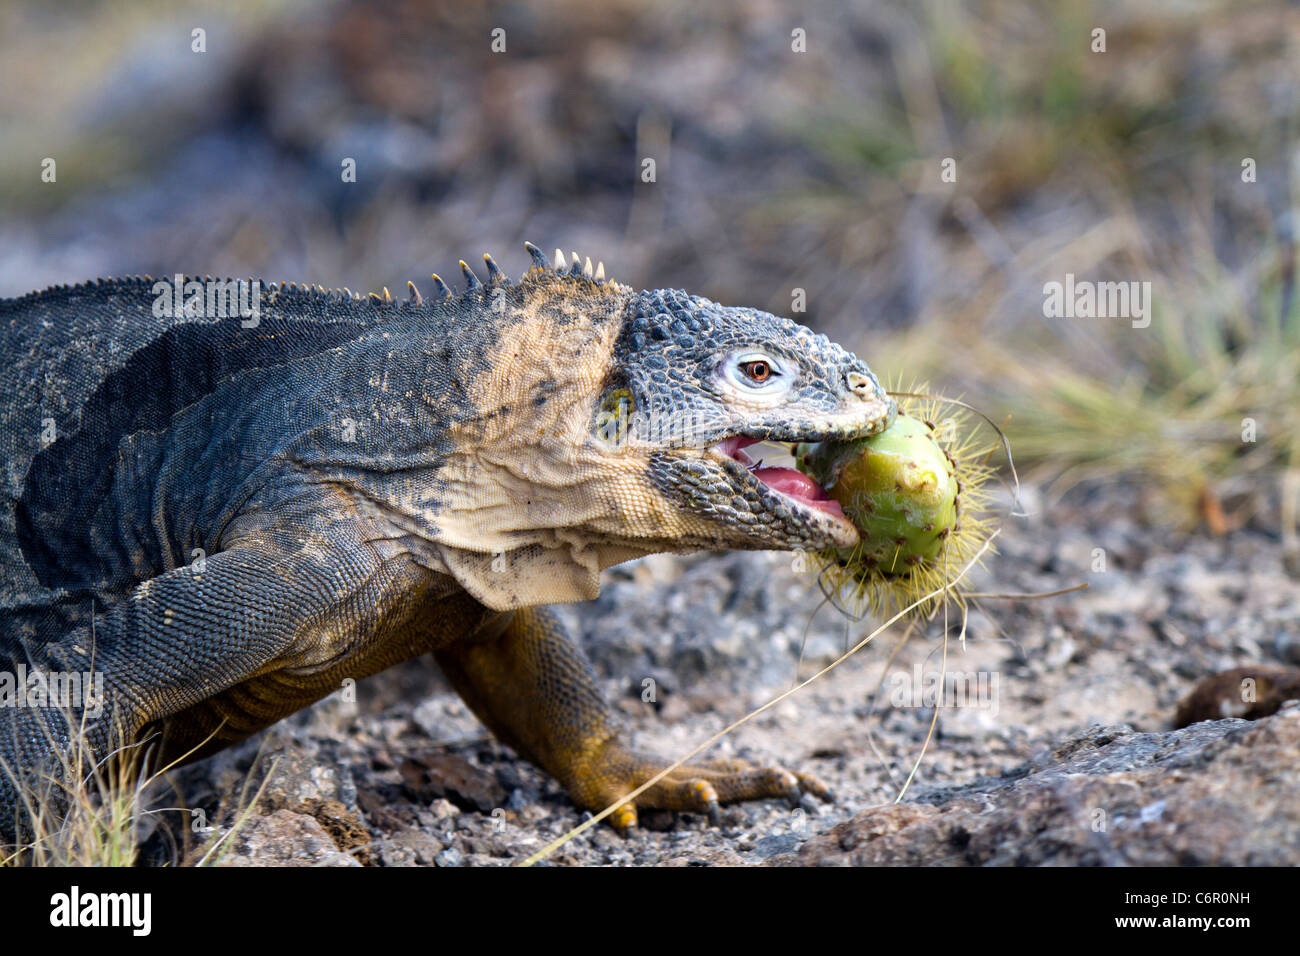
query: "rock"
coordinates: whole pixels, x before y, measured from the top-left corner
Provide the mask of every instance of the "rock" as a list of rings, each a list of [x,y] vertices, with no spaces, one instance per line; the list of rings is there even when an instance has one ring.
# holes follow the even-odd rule
[[[1268,666],[1247,666],[1228,670],[1203,678],[1180,703],[1175,718],[1175,726],[1182,727],[1200,721],[1237,717],[1252,720],[1275,713],[1285,701],[1300,698],[1300,668]]]
[[[1058,669],[1067,665],[1075,655],[1078,649],[1076,642],[1064,634],[1063,629],[1055,628],[1050,635],[1048,643],[1044,656],[1044,662],[1047,667],[1053,669]]]
[[[1089,591],[1049,600],[998,605],[965,651],[951,647],[950,669],[999,674],[998,708],[944,708],[925,759],[908,803],[855,815],[897,793],[885,767],[910,768],[930,726],[927,712],[869,705],[891,647],[879,640],[837,671],[737,731],[726,754],[815,772],[840,794],[836,805],[801,803],[811,845],[779,800],[725,806],[720,829],[693,814],[642,811],[640,832],[622,841],[604,826],[590,830],[545,861],[550,865],[780,865],[795,862],[1059,862],[1300,861],[1300,842],[1287,827],[1289,809],[1271,817],[1266,802],[1284,790],[1276,776],[1298,763],[1287,753],[1270,763],[1241,734],[1283,718],[1286,708],[1256,724],[1216,720],[1173,735],[1163,731],[1180,700],[1206,675],[1256,660],[1238,648],[1257,644],[1274,667],[1290,661],[1280,640],[1300,612],[1300,583],[1276,576],[1276,534],[1242,532],[1223,541],[1169,535],[1128,522],[1123,540],[1097,536],[1127,513],[1111,489],[1083,509],[1060,509],[1030,530],[1008,527],[984,589],[1033,592],[1087,579]],[[358,715],[345,741],[300,713],[260,736],[177,773],[188,780],[181,805],[201,808],[220,826],[257,786],[261,773],[245,779],[260,750],[285,754],[257,812],[284,809],[313,816],[340,846],[383,865],[426,865],[455,862],[468,866],[517,863],[584,818],[554,781],[500,744],[482,742],[485,732],[451,693],[398,693],[403,679],[388,672],[373,679],[393,703]],[[810,634],[801,672],[870,631],[871,622],[848,625],[819,601],[812,577],[793,572],[787,555],[739,554],[666,557],[648,570],[633,562],[606,571],[609,588],[598,602],[562,609],[593,648],[597,675],[647,750],[679,756],[715,729],[790,686],[806,626]],[[904,646],[891,674],[938,655],[938,633],[933,628]],[[375,843],[354,848],[357,833],[329,802],[348,806],[354,778],[356,815]],[[1089,576],[1087,561],[1096,541],[1111,549],[1111,572]],[[658,708],[640,701],[643,678],[656,678]],[[1052,555],[1075,555],[1055,575],[1040,570]],[[184,834],[152,840],[160,860]],[[1181,580],[1198,566],[1203,571],[1190,587]],[[1256,779],[1268,779],[1269,789],[1251,794]],[[506,810],[501,829],[489,813]]]
[[[336,849],[351,856],[362,865],[369,865],[372,861],[366,848],[371,842],[370,833],[356,811],[356,788],[348,771],[326,763],[314,762],[296,749],[286,749],[280,752],[267,754],[261,765],[270,775],[253,810],[263,817],[281,810],[312,817],[332,840]]]
[[[463,863],[462,855],[454,848],[449,848],[436,855],[435,862],[438,867],[460,867]]]
[[[358,795],[358,803],[373,827],[380,831],[396,831],[413,824],[417,821],[417,809],[409,804],[404,797],[404,788],[397,785],[383,785],[371,790],[362,790]]]
[[[346,791],[350,789],[355,806],[355,787],[349,779],[346,789],[342,784],[341,775],[335,766],[307,756],[297,748],[290,747],[278,752],[268,752],[259,765],[270,774],[257,806],[263,812],[280,809],[297,810],[305,806],[314,807],[326,801],[340,801],[349,795]]]
[[[467,853],[478,858],[495,857],[507,857],[509,853],[501,842],[492,836],[469,837],[463,842]]]
[[[310,813],[333,840],[338,849],[353,856],[363,865],[369,865],[371,861],[367,848],[371,842],[370,834],[356,813],[338,801],[331,800],[321,802]]]
[[[378,855],[381,865],[385,867],[413,867],[418,865],[414,849],[395,841],[389,840],[379,843],[377,849]]]
[[[810,624],[805,599],[814,575],[791,572],[791,555],[739,552],[640,559],[610,570],[597,600],[572,607],[584,644],[598,675],[616,680],[620,696],[639,702],[644,679],[656,678],[664,705],[687,693],[731,693],[735,687],[784,686],[791,679],[802,644],[805,662],[829,660],[842,650],[842,628],[830,613],[811,621],[804,644],[804,628]],[[671,580],[641,572],[651,559],[660,571],[672,566]]]
[[[1300,633],[1295,633],[1290,630],[1283,630],[1278,633],[1274,641],[1274,650],[1279,657],[1291,664],[1300,666]]]
[[[443,798],[438,798],[431,802],[428,809],[434,820],[439,823],[452,820],[462,812],[460,808],[450,801]]]
[[[409,828],[397,832],[387,839],[378,844],[379,857],[384,866],[426,866],[433,865],[436,859],[443,851],[443,844],[434,836],[421,830]]]
[[[777,865],[1294,865],[1300,840],[1300,706],[1250,724],[1228,719],[1160,733],[1137,733],[1126,727],[1096,728],[1042,754],[1009,778],[981,781],[960,789],[926,791],[913,803],[869,809],[807,841],[798,852],[770,861]]]
[[[758,858],[766,860],[777,855],[791,852],[797,848],[801,838],[793,833],[767,835],[755,841],[753,852]]]
[[[340,851],[329,834],[313,816],[281,809],[267,815],[253,818],[243,825],[232,839],[232,850],[218,861],[218,866],[361,866],[360,862],[349,855]]]
[[[864,811],[845,823],[807,841],[798,854],[787,854],[771,857],[769,865],[792,866],[822,865],[837,866],[857,865],[858,861],[857,850],[875,841],[883,840],[914,824],[928,819],[938,812],[935,808],[921,804],[890,804]]]
[[[654,865],[665,867],[714,866],[739,866],[744,865],[745,861],[741,856],[726,846],[702,846],[687,855],[670,857]]]
[[[507,794],[494,775],[478,768],[462,757],[449,753],[434,751],[416,755],[401,762],[399,768],[406,791],[417,802],[428,804],[440,798],[445,798],[461,808],[486,813],[504,804]]]

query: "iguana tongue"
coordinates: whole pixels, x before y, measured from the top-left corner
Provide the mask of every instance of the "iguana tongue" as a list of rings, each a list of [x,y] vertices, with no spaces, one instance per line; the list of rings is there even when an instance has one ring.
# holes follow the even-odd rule
[[[791,468],[775,467],[764,467],[753,470],[752,474],[757,479],[775,490],[794,498],[804,504],[842,517],[842,510],[839,502],[831,499],[821,487],[801,472]]]

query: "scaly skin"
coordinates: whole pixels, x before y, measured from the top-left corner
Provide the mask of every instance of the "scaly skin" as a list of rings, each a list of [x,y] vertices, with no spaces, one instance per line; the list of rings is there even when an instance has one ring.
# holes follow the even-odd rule
[[[504,741],[556,777],[583,808],[602,809],[666,765],[626,749],[581,653],[543,605],[595,598],[602,568],[646,554],[720,548],[787,549],[853,545],[858,533],[822,496],[776,471],[753,472],[739,448],[752,440],[825,441],[875,433],[896,413],[866,364],[790,320],[669,290],[637,292],[577,263],[553,266],[530,245],[534,266],[515,284],[489,259],[486,284],[462,264],[469,287],[457,296],[435,277],[439,297],[404,301],[280,285],[264,298],[255,328],[234,318],[156,317],[151,279],[105,280],[1,301],[0,446],[6,465],[0,515],[0,665],[105,674],[104,717],[86,723],[87,741],[97,754],[157,730],[162,760],[220,750],[359,678],[431,651],[476,714]],[[688,765],[619,810],[615,825],[632,826],[639,808],[715,811],[718,803],[825,790],[810,777],[728,761]],[[58,771],[77,711],[0,707],[0,757],[25,787]],[[15,780],[0,773],[0,836],[25,833]]]

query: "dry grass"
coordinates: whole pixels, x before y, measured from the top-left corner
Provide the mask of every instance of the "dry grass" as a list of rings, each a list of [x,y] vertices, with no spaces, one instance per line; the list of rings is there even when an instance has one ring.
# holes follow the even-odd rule
[[[0,866],[83,867],[128,867],[136,864],[142,837],[167,813],[181,814],[188,825],[192,812],[186,807],[157,807],[155,794],[177,762],[149,772],[150,740],[115,744],[103,758],[94,752],[84,726],[74,714],[65,717],[75,730],[69,745],[52,748],[60,760],[56,772],[35,779],[23,774],[19,792],[26,831],[22,845],[0,849]],[[252,776],[246,779],[228,826],[196,827],[192,832],[204,834],[198,846],[189,845],[189,827],[163,828],[169,839],[180,833],[182,844],[172,843],[172,863],[201,866],[218,864],[229,848],[233,838],[247,822],[274,770],[271,766],[256,793],[250,794]],[[15,776],[1,760],[0,772]]]
[[[1137,478],[1153,490],[1159,519],[1224,532],[1283,500],[1276,523],[1294,540],[1300,470],[1300,312],[1296,305],[1294,224],[1300,200],[1296,161],[1300,13],[1279,3],[1201,3],[1178,9],[1125,10],[1101,4],[1050,3],[1034,8],[988,0],[981,3],[920,5],[913,15],[892,15],[888,30],[897,94],[868,108],[830,97],[807,116],[807,147],[827,161],[826,182],[772,200],[784,221],[814,217],[839,270],[878,288],[881,271],[903,275],[905,296],[890,298],[885,316],[850,304],[821,320],[887,377],[928,378],[942,391],[960,393],[1005,425],[1016,456],[1060,493],[1079,482]],[[1045,319],[1042,287],[1068,273],[1082,280],[1151,282],[1154,302],[1151,325],[1139,330],[1124,319]],[[936,172],[942,155],[957,158],[957,183],[941,183]],[[1095,26],[1107,28],[1107,52],[1093,53],[1088,40]],[[1256,181],[1243,182],[1240,166],[1246,156],[1257,163]],[[908,326],[882,334],[882,319]]]
[[[881,349],[889,362],[914,373],[957,377],[995,418],[1004,421],[1018,461],[1029,465],[1059,493],[1080,481],[1132,476],[1146,482],[1164,504],[1164,516],[1183,526],[1204,519],[1215,532],[1226,531],[1275,498],[1277,486],[1289,487],[1300,462],[1300,306],[1294,293],[1293,247],[1277,244],[1266,250],[1245,276],[1228,276],[1215,260],[1204,260],[1181,276],[1138,270],[1130,275],[1153,282],[1154,307],[1150,328],[1136,329],[1124,320],[1079,319],[1065,332],[1038,316],[1024,317],[1008,330],[964,315],[922,326]],[[1217,502],[1236,499],[1242,512],[1224,515]],[[1286,521],[1294,528],[1294,508]]]

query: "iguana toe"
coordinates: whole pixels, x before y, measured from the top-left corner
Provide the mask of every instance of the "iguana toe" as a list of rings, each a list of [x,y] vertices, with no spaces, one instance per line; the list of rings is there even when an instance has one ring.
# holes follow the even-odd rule
[[[715,826],[720,822],[720,805],[755,800],[783,798],[793,807],[798,806],[805,792],[827,802],[833,799],[829,788],[813,774],[792,772],[778,766],[757,766],[740,759],[718,759],[688,763],[676,768],[632,800],[624,803],[610,815],[609,822],[622,833],[637,825],[639,810],[653,809],[704,814]],[[589,769],[582,783],[573,789],[576,801],[598,812],[661,772],[667,762],[661,759],[626,750],[612,743]]]

